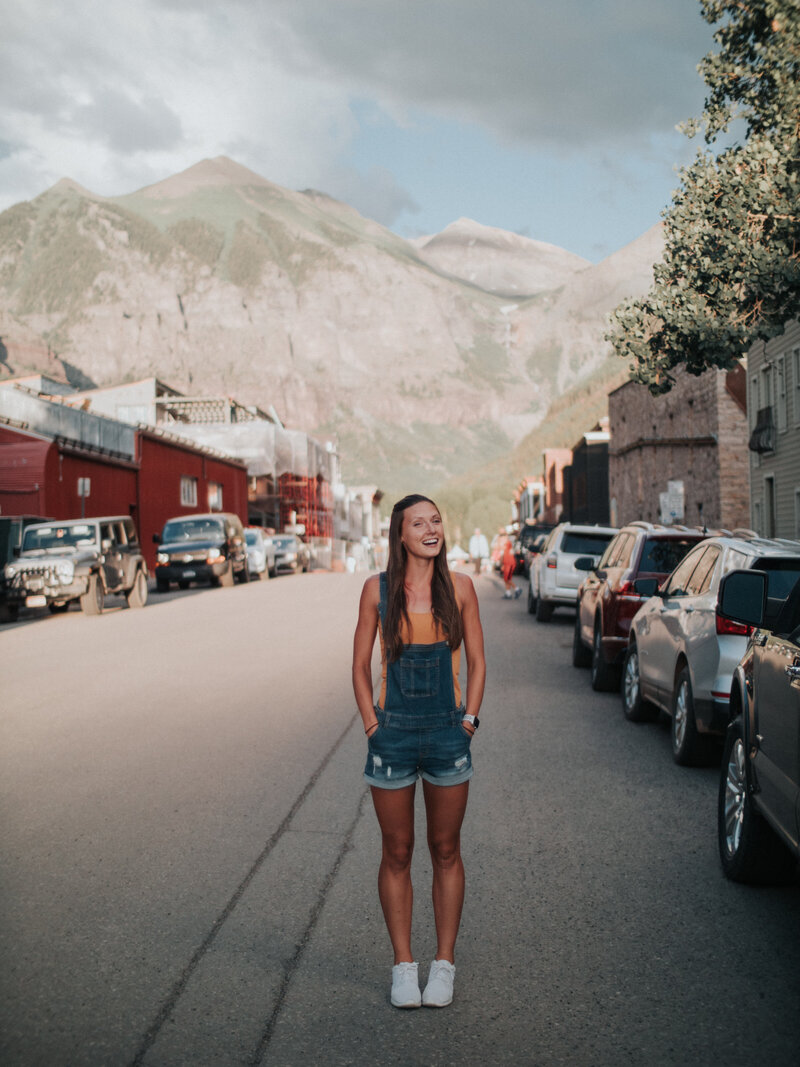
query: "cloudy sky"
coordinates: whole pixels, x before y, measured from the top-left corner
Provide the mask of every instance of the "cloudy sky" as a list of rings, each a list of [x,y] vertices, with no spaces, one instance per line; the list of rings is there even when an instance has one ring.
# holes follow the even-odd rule
[[[435,232],[462,216],[561,246],[594,261],[630,242],[656,222],[676,183],[675,171],[696,149],[674,126],[702,109],[704,91],[695,66],[712,45],[710,29],[700,17],[699,0],[127,0],[5,0],[0,48],[0,209],[33,197],[66,175],[103,196],[126,193],[169,176],[204,158],[225,154],[284,187],[326,191],[406,237]]]

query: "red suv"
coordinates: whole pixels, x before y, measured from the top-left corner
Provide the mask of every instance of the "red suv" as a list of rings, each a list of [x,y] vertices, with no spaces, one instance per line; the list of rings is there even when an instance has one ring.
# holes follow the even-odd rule
[[[681,527],[670,527],[639,521],[624,526],[611,541],[596,567],[591,557],[582,557],[575,561],[575,568],[588,572],[578,591],[572,660],[575,667],[591,666],[592,689],[603,691],[619,689],[621,664],[627,647],[631,621],[646,599],[637,589],[639,579],[665,579],[681,561],[686,553],[710,533]]]

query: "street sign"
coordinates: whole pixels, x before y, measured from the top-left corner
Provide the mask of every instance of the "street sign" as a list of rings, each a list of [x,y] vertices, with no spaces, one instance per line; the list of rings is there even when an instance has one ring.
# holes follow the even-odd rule
[[[78,478],[78,497],[87,498],[90,496],[91,484],[91,479],[87,477]]]

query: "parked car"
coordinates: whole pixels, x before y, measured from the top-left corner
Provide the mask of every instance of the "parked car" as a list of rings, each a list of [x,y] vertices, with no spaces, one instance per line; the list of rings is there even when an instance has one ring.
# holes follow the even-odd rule
[[[276,571],[296,573],[301,571],[305,572],[309,570],[311,557],[309,546],[294,534],[273,535],[272,540],[275,547],[276,557]]]
[[[10,516],[0,515],[0,621],[12,621],[18,616],[18,604],[14,604],[13,608],[9,609],[7,601],[7,583],[4,571],[6,564],[17,558],[21,549],[23,532],[25,528],[30,525],[48,521],[46,516]]]
[[[238,514],[221,513],[195,514],[173,518],[167,521],[160,536],[154,534],[154,540],[158,545],[155,576],[158,592],[166,592],[172,582],[176,582],[182,590],[194,583],[208,582],[211,586],[232,586],[234,581],[248,582],[249,574],[244,528]]]
[[[780,605],[769,597],[771,573],[755,569],[731,572],[722,581],[719,612],[729,621],[755,628],[732,680],[730,703],[731,720],[725,741],[718,796],[718,845],[723,872],[730,879],[742,882],[786,882],[794,879],[800,854],[800,581]]]
[[[4,567],[8,613],[14,618],[20,607],[48,607],[52,613],[66,611],[72,602],[79,602],[85,614],[96,615],[102,613],[106,597],[111,594],[124,595],[130,608],[144,607],[148,596],[147,569],[133,520],[128,516],[86,518],[57,522],[35,523],[25,527],[18,556]]]
[[[248,568],[251,579],[254,575],[258,579],[267,579],[276,573],[276,550],[271,537],[260,527],[247,526],[245,530],[245,538],[248,561]]]
[[[719,613],[719,590],[724,575],[735,569],[756,568],[768,574],[768,597],[781,603],[800,578],[800,542],[762,540],[755,537],[713,536],[693,548],[659,589],[657,579],[639,580],[640,590],[652,595],[633,618],[623,670],[622,700],[625,716],[635,722],[648,717],[654,707],[660,708],[671,717],[672,752],[676,762],[683,765],[707,762],[714,739],[724,737],[729,721],[729,701],[733,673],[747,646],[749,628]]]
[[[513,548],[517,563],[515,573],[521,573],[529,578],[529,568],[532,551],[537,541],[540,547],[546,537],[554,528],[554,523],[538,523],[526,521],[521,527],[514,543]]]
[[[598,691],[616,690],[619,686],[622,662],[627,648],[631,621],[646,599],[638,587],[639,578],[653,578],[663,581],[674,569],[690,549],[705,538],[706,532],[636,521],[622,527],[607,547],[599,563],[589,558],[576,560],[576,568],[585,574],[578,593],[572,656],[573,666],[591,668],[591,687]]]
[[[609,527],[564,523],[557,526],[551,531],[534,561],[529,577],[528,596],[528,612],[536,614],[537,621],[548,622],[557,606],[574,607],[583,574],[575,568],[576,559],[589,557],[595,563],[603,554],[609,542],[617,532],[616,528]]]

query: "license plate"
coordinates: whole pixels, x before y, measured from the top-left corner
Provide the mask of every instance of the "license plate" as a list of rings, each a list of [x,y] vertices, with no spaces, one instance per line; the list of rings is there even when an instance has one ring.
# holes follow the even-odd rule
[[[196,576],[196,572],[193,570],[183,570],[182,574],[184,578],[192,578]]]
[[[47,599],[45,595],[31,595],[26,597],[25,603],[27,607],[33,608],[36,607],[45,607],[47,603]]]

